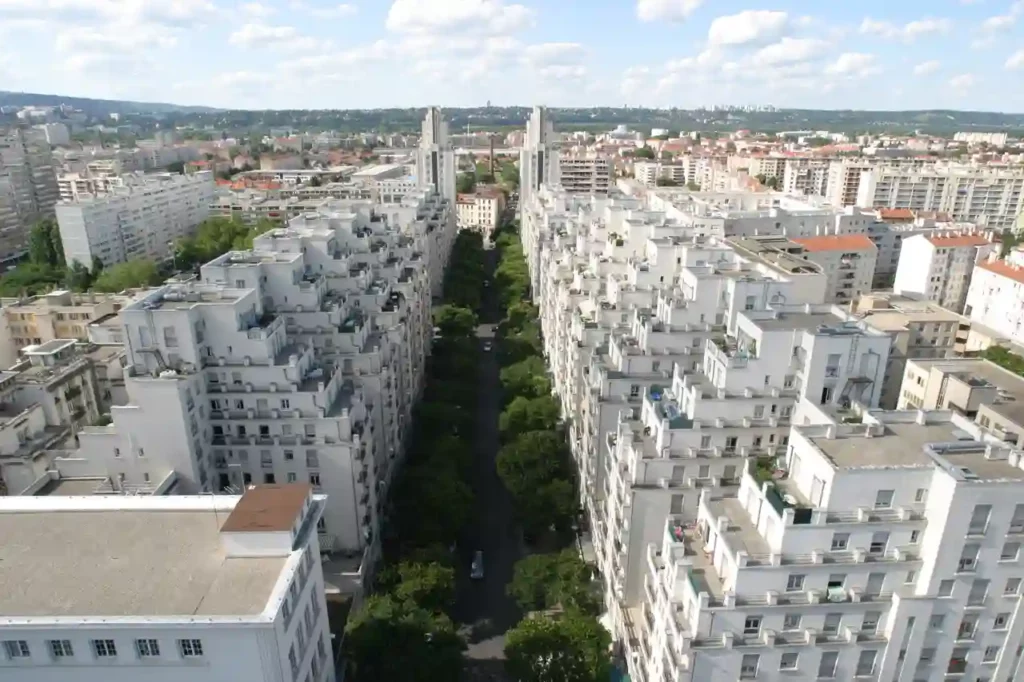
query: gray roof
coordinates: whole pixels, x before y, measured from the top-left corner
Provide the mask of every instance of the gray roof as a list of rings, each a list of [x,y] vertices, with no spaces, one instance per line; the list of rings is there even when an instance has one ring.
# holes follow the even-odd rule
[[[0,586],[0,617],[184,617],[255,616],[262,613],[288,557],[256,558],[227,558],[220,545],[220,528],[227,517],[226,511],[101,510],[27,511],[0,509]]]

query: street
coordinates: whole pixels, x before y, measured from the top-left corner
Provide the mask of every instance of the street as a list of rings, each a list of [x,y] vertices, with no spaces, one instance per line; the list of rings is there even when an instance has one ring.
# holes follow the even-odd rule
[[[467,679],[491,679],[502,676],[503,666],[504,633],[516,625],[521,615],[515,602],[506,595],[506,584],[511,580],[514,565],[523,552],[519,534],[514,521],[510,498],[496,471],[495,461],[499,447],[498,421],[501,408],[499,368],[494,336],[500,310],[492,285],[484,290],[480,324],[477,330],[480,353],[478,405],[478,425],[474,450],[476,457],[473,485],[475,496],[474,522],[467,531],[460,548],[460,564],[457,571],[457,598],[454,616],[467,634]],[[483,551],[484,577],[480,580],[472,580],[469,575],[473,554],[478,550]],[[497,265],[497,251],[489,248],[484,254],[488,279]],[[487,343],[493,350],[483,350]]]

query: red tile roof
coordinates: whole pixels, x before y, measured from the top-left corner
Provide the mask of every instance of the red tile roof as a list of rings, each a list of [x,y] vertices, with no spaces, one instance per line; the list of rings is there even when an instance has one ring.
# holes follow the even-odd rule
[[[312,489],[309,484],[292,483],[273,485],[259,485],[249,489],[244,493],[221,528],[222,532],[278,532],[290,530],[294,525]]]
[[[944,236],[927,237],[928,241],[935,246],[944,248],[955,247],[981,246],[990,244],[990,240],[982,235],[948,235]]]
[[[1003,260],[995,260],[993,261],[983,261],[978,263],[978,267],[1013,280],[1024,285],[1024,268],[1012,265]]]
[[[865,235],[858,234],[856,235],[830,235],[810,237],[793,238],[792,241],[803,246],[805,250],[810,252],[827,251],[843,251],[876,250],[873,242]]]
[[[898,208],[894,209],[886,208],[879,208],[878,211],[880,218],[884,220],[913,220],[914,216],[913,211],[907,208]]]

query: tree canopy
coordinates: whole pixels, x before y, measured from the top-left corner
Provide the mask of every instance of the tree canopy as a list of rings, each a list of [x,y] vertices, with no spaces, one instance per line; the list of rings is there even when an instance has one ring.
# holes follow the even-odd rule
[[[604,682],[609,678],[611,663],[610,648],[611,636],[596,619],[573,614],[568,614],[558,618],[538,617],[526,618],[507,634],[505,647],[506,669],[510,677],[518,682]]]
[[[551,386],[543,359],[535,355],[533,355],[525,359],[502,369],[500,375],[504,395],[508,398],[522,397],[527,399],[548,396],[551,392]]]
[[[521,396],[514,398],[500,415],[499,428],[504,438],[510,439],[527,432],[555,429],[560,419],[560,406],[557,399],[549,394],[534,398]]]
[[[251,227],[236,219],[217,216],[205,219],[198,227],[194,235],[179,240],[176,245],[174,259],[177,268],[187,269],[203,264],[231,250],[247,250],[252,248],[255,237],[277,226],[275,222],[265,219],[261,220]]]
[[[513,577],[507,588],[508,594],[514,598],[525,612],[559,608],[578,611],[595,616],[599,613],[601,604],[593,584],[593,569],[582,560],[575,549],[567,549],[560,552],[529,555],[516,563]]]
[[[131,288],[159,285],[163,279],[155,262],[140,259],[117,264],[104,269],[95,280],[93,287],[96,291],[116,293]]]

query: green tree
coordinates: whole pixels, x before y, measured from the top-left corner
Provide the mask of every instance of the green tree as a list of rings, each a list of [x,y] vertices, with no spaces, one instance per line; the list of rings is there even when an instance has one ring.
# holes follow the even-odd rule
[[[687,189],[694,192],[701,191],[701,187],[700,184],[692,181],[686,183]]]
[[[436,563],[419,563],[403,562],[398,566],[399,582],[392,591],[397,598],[433,612],[446,612],[455,602],[455,576],[453,568]]]
[[[525,301],[517,301],[507,308],[505,318],[501,324],[503,333],[514,333],[522,331],[528,323],[536,323],[539,316],[539,311],[537,307],[530,303]]]
[[[20,264],[12,270],[0,277],[0,295],[10,297],[29,296],[47,292],[63,285],[65,277],[65,269],[28,262]]]
[[[583,561],[574,549],[567,549],[557,553],[529,555],[516,563],[512,580],[506,589],[524,612],[558,608],[577,611],[596,616],[600,610],[600,602],[595,591],[593,581],[593,569]]]
[[[413,606],[390,595],[373,595],[368,598],[361,609],[350,616],[345,629],[344,650],[355,679],[364,682],[435,682],[439,680],[459,680],[462,674],[464,642],[458,635],[452,621],[446,616]]]
[[[505,397],[516,397],[535,398],[550,395],[551,391],[551,385],[543,359],[537,356],[533,356],[502,369],[500,374],[500,378]]]
[[[91,287],[94,280],[93,276],[89,269],[77,260],[72,263],[71,267],[67,269],[65,283],[68,288],[77,292],[85,292]]]
[[[518,682],[605,682],[609,677],[611,669],[610,634],[595,618],[578,615],[566,615],[558,618],[528,617],[507,633],[505,647],[506,669],[510,677]]]
[[[779,179],[774,176],[767,178],[765,185],[773,190],[778,190],[779,186]]]
[[[506,163],[501,166],[499,173],[501,183],[508,188],[513,190],[519,188],[520,178],[519,169],[515,163]]]
[[[476,178],[475,173],[469,172],[461,173],[457,176],[457,186],[456,188],[458,193],[471,193],[474,191],[476,183]]]
[[[434,324],[439,329],[442,336],[447,339],[458,338],[472,338],[475,334],[476,327],[478,323],[477,317],[471,310],[451,305],[444,305],[433,312]]]
[[[469,519],[473,498],[472,490],[462,479],[456,462],[448,462],[440,458],[432,458],[429,462],[407,467],[395,485],[394,508],[395,528],[403,544],[410,548],[439,544],[447,546],[454,542]]]
[[[140,259],[117,264],[105,269],[92,285],[95,290],[101,292],[119,292],[127,289],[140,287],[153,286],[161,283],[162,279],[155,262]]]
[[[538,398],[529,398],[521,396],[514,398],[500,415],[499,422],[499,428],[505,438],[512,438],[527,432],[553,429],[557,425],[560,418],[560,406],[557,399],[549,394]]]
[[[165,171],[169,173],[183,174],[185,165],[184,162],[172,162],[165,167]]]
[[[651,148],[645,145],[636,149],[634,152],[634,157],[638,158],[647,159],[655,159],[656,157],[655,151]]]
[[[496,460],[498,474],[514,499],[517,512],[527,537],[535,537],[553,527],[559,531],[566,531],[571,525],[578,507],[570,467],[568,449],[561,434],[553,431],[533,431],[523,434],[501,449]]]
[[[29,232],[28,241],[29,262],[39,265],[45,265],[53,267],[61,267],[65,265],[63,247],[58,224],[53,218],[46,218],[36,223]]]

